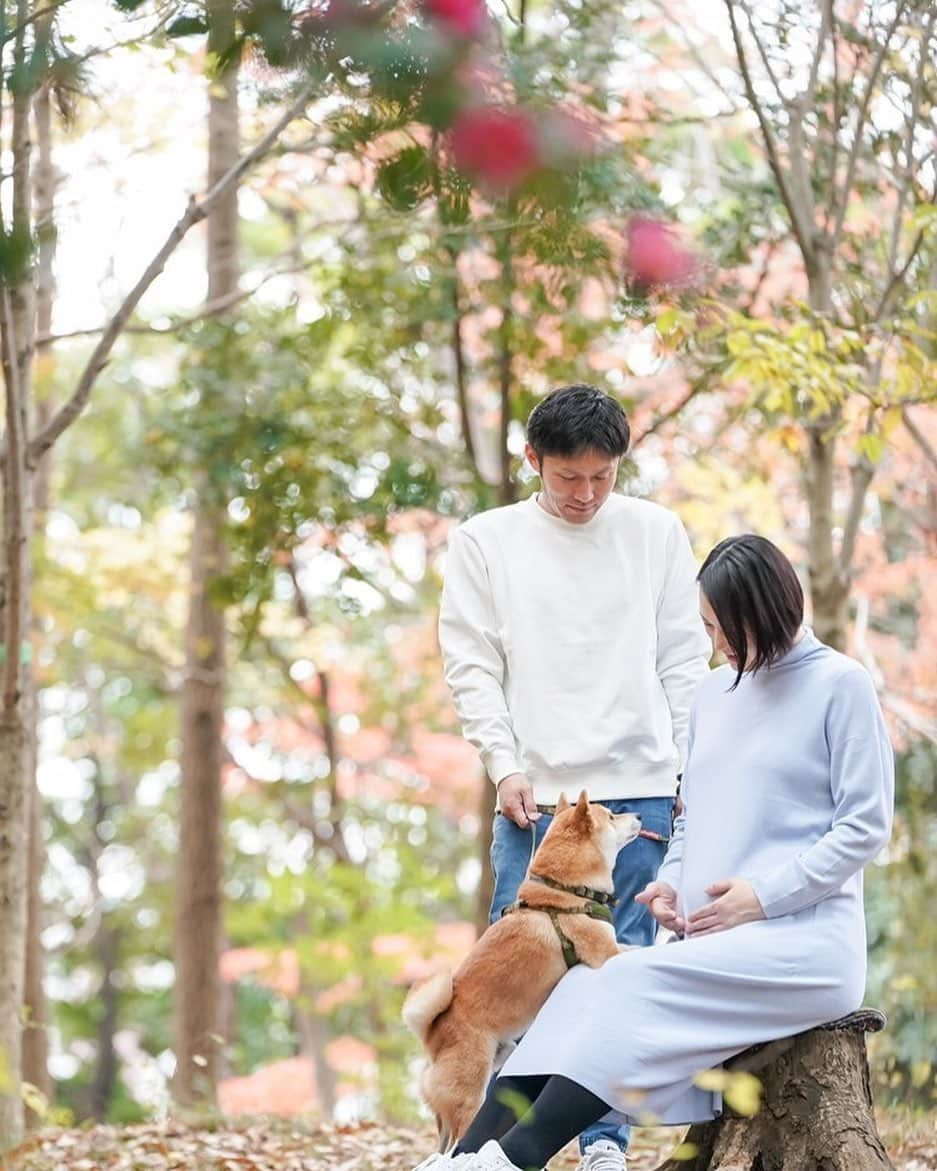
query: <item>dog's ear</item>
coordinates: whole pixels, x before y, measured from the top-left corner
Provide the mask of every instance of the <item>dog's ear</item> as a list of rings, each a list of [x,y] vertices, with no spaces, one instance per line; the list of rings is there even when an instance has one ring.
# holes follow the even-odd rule
[[[576,814],[578,818],[589,817],[589,800],[586,790],[582,790],[579,796],[576,806]]]
[[[570,808],[569,802],[564,792],[560,794],[555,807],[555,814],[559,814],[561,812]]]

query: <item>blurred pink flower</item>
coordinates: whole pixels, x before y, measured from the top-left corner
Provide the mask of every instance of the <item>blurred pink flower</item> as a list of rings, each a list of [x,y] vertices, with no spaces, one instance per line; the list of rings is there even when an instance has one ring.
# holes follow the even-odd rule
[[[681,244],[672,227],[658,220],[637,214],[632,216],[627,225],[628,256],[626,260],[629,280],[640,288],[651,288],[657,286],[686,286],[692,283],[698,272],[697,256]]]
[[[465,109],[457,115],[450,130],[450,140],[455,161],[459,169],[494,188],[510,190],[520,185],[537,169],[541,161],[537,130],[530,117],[522,111],[493,106]]]
[[[428,16],[451,33],[463,37],[471,38],[479,35],[485,27],[487,20],[487,11],[484,0],[423,0],[423,9]]]

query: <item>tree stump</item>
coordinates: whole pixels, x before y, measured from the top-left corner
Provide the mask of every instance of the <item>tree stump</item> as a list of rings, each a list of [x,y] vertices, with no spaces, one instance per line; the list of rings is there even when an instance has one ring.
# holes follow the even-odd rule
[[[691,1126],[684,1141],[697,1149],[690,1159],[669,1158],[657,1171],[895,1171],[879,1137],[875,1121],[864,1033],[881,1031],[886,1022],[884,1015],[875,1009],[862,1009],[840,1019],[798,1035],[748,1049],[724,1065],[728,1071],[747,1070],[759,1078],[763,1085],[761,1108],[753,1118],[742,1117],[729,1110],[719,1119]]]

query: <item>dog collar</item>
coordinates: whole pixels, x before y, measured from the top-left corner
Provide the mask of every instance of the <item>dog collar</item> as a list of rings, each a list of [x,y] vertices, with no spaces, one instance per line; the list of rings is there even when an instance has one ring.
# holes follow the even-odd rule
[[[538,875],[531,872],[527,875],[529,880],[540,883],[554,889],[577,896],[608,907],[617,905],[617,900],[613,894],[596,890],[585,886],[573,886],[564,884],[546,876]]]

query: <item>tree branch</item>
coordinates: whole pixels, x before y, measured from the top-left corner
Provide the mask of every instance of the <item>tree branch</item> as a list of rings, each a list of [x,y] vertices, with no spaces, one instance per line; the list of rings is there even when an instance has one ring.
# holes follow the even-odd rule
[[[736,0],[745,14],[750,34],[755,45],[769,79],[783,108],[789,109],[789,104],[783,93],[779,80],[774,71],[766,50],[756,31],[752,13],[745,0]]]
[[[775,139],[760,101],[755,92],[751,73],[735,14],[735,0],[725,0],[740,69],[747,99],[757,118],[762,132],[772,172],[778,185],[782,200],[788,212],[793,230],[805,262],[812,264],[814,256],[814,246],[810,232],[812,226],[802,223],[800,210],[796,205],[786,179]]]
[[[132,312],[144,294],[163,269],[167,261],[192,226],[204,219],[251,167],[266,154],[286,127],[304,111],[314,93],[314,85],[310,83],[304,87],[299,96],[265,136],[230,169],[200,201],[191,196],[187,209],[105,328],[82,373],[73,394],[28,446],[28,463],[32,466],[54,444],[59,437],[78,417],[86,406],[96,379],[106,363],[114,344],[125,327]]]
[[[902,422],[921,450],[929,464],[937,472],[937,452],[911,417],[907,408],[902,408]]]
[[[448,252],[452,266],[451,289],[451,297],[453,313],[452,332],[452,347],[455,370],[455,386],[460,415],[462,435],[466,453],[476,477],[481,478],[474,438],[471,408],[468,391],[468,374],[462,330],[463,319],[460,291],[460,276],[458,268],[458,252],[453,248],[449,248]]]
[[[864,509],[865,501],[868,489],[874,476],[874,466],[867,456],[862,455],[857,458],[850,471],[851,491],[849,506],[844,524],[839,556],[839,568],[842,575],[848,578],[855,550],[855,545]]]
[[[645,440],[673,419],[677,417],[694,397],[703,392],[704,388],[703,383],[697,383],[690,388],[673,407],[665,411],[643,430],[641,434],[633,440],[630,448],[632,452]]]
[[[838,198],[834,182],[832,194],[832,204],[838,208],[830,241],[831,252],[835,252],[841,236],[862,143],[863,130],[866,123],[874,89],[877,83],[889,45],[907,6],[907,0],[898,0],[893,20],[878,50],[859,109],[853,140],[847,161],[847,166],[842,189]]]
[[[881,321],[886,311],[890,306],[890,302],[893,296],[903,283],[925,239],[925,233],[922,228],[918,233],[905,261],[901,268],[896,272],[892,272],[890,279],[884,290],[871,320],[876,323]]]
[[[821,20],[816,49],[813,59],[806,89],[801,101],[803,109],[810,111],[813,107],[819,75],[819,70],[827,35],[831,33],[835,22],[834,7],[834,0],[823,0]]]
[[[718,116],[732,116],[738,113],[738,108],[735,103],[735,96],[724,86],[684,29],[685,16],[678,20],[673,15],[663,0],[651,0],[655,7],[661,12],[668,23],[681,37],[684,47],[688,51],[694,62],[706,78],[721,95],[729,101],[731,109]],[[644,50],[652,54],[658,61],[662,60],[661,56],[648,47]],[[685,85],[687,78],[682,78]]]

